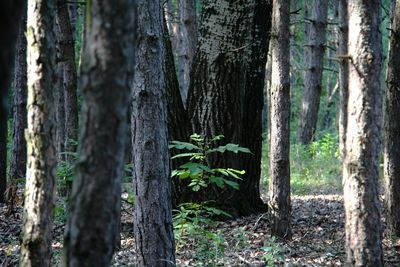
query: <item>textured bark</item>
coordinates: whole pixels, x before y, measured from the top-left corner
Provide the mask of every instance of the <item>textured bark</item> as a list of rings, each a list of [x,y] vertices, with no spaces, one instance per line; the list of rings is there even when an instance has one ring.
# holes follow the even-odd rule
[[[76,148],[72,141],[77,141],[78,121],[77,90],[77,73],[75,63],[75,47],[72,28],[69,16],[68,5],[66,0],[57,0],[57,11],[56,15],[58,27],[59,26],[57,40],[59,43],[61,57],[57,60],[62,63],[62,84],[64,91],[65,119],[65,143],[64,148],[67,153],[75,152]],[[72,161],[73,157],[69,154],[65,154],[65,159],[68,161]]]
[[[13,126],[12,143],[13,141],[10,172],[10,179],[14,180],[25,177],[26,173],[26,150],[25,129],[27,126],[27,113],[26,109],[27,101],[27,61],[26,56],[27,42],[25,34],[26,34],[26,6],[20,20],[20,21],[15,62],[14,83],[14,96],[13,119]]]
[[[7,136],[8,130],[7,126],[8,110],[8,89],[10,85],[11,73],[13,68],[14,60],[15,44],[17,40],[19,20],[22,11],[24,4],[24,0],[5,0],[0,2],[0,24],[2,35],[0,45],[0,92],[0,202],[4,202],[4,194],[6,190],[7,184],[6,172],[7,168]]]
[[[342,162],[345,158],[346,128],[347,130],[347,113],[348,91],[349,61],[347,56],[348,52],[347,46],[348,40],[348,27],[347,0],[339,0],[339,35],[338,58],[340,59],[339,70],[339,98],[338,121],[339,146]]]
[[[345,239],[347,263],[352,266],[383,266],[382,241],[382,230],[380,216],[378,194],[379,161],[380,149],[380,134],[382,117],[381,110],[381,84],[380,79],[382,64],[382,49],[380,28],[381,14],[381,1],[359,0],[348,1],[349,34],[348,53],[351,59],[349,66],[349,90],[347,117],[348,125],[346,135],[346,156],[343,171],[343,183],[345,210],[345,221],[346,235]]]
[[[28,118],[27,139],[27,172],[25,192],[24,221],[24,229],[21,249],[20,266],[50,266],[53,217],[53,207],[56,161],[55,140],[55,115],[53,89],[53,83],[55,59],[55,40],[53,31],[55,6],[55,1],[49,0],[28,0],[27,40],[27,54],[28,74],[27,79],[28,87],[27,114]]]
[[[270,165],[270,170],[269,209],[272,223],[271,228],[272,234],[284,238],[291,238],[290,216],[291,212],[290,191],[290,163],[289,159],[290,143],[290,59],[288,56],[290,53],[290,38],[289,33],[290,19],[290,1],[284,0],[274,0],[273,5],[271,39],[272,68],[271,81],[271,126]]]
[[[170,142],[175,140],[182,141],[188,141],[191,134],[191,127],[188,119],[187,112],[184,107],[179,89],[178,79],[176,73],[172,49],[167,27],[166,21],[164,18],[164,33],[165,55],[165,76],[166,88],[167,110],[168,136]],[[180,203],[184,203],[190,201],[190,196],[194,193],[188,186],[187,181],[174,177],[172,181],[172,206],[177,207]],[[171,162],[171,170],[176,169],[182,164],[186,163],[185,159],[176,159]],[[181,152],[175,150],[171,152],[171,156]]]
[[[264,206],[260,198],[259,189],[261,149],[261,128],[262,98],[264,82],[265,66],[267,56],[271,6],[269,1],[261,1],[233,2],[225,0],[217,1],[203,1],[203,7],[202,22],[199,29],[199,42],[193,63],[191,80],[188,99],[188,113],[194,132],[201,134],[208,138],[221,134],[225,136],[224,142],[236,143],[249,148],[255,155],[234,155],[227,153],[219,157],[211,157],[207,160],[211,166],[243,168],[247,171],[240,183],[240,190],[236,192],[230,188],[219,189],[215,188],[203,191],[203,200],[215,200],[217,205],[228,210],[233,214],[246,214],[257,211]]]
[[[394,16],[391,28],[391,32],[389,54],[389,59],[386,86],[386,103],[385,108],[384,131],[385,138],[384,143],[384,166],[385,188],[385,207],[387,218],[387,222],[390,229],[398,236],[400,235],[400,148],[400,124],[399,120],[400,112],[400,33],[400,1],[398,0],[394,12]]]
[[[130,94],[131,82],[134,61],[133,48],[135,25],[135,5],[133,0],[116,1],[108,0],[91,0],[89,14],[87,22],[87,45],[84,49],[81,77],[83,98],[82,117],[82,127],[80,137],[79,157],[76,169],[76,177],[73,184],[71,199],[71,210],[65,240],[65,266],[110,266],[119,228],[121,181],[124,169],[124,155],[128,102]]]
[[[298,141],[302,144],[308,144],[313,140],[316,128],[322,87],[323,59],[325,48],[325,36],[327,20],[327,12],[328,0],[313,0],[312,15],[311,19],[307,19],[308,27],[307,43],[305,47],[306,51],[305,64],[304,87],[304,91],[302,103],[302,109],[297,134]]]
[[[197,31],[196,0],[179,0],[178,3],[179,20],[178,31],[178,75],[180,90],[181,95],[183,103],[186,104],[187,95],[190,81],[190,73],[192,62],[193,60],[197,42]]]
[[[173,4],[173,0],[167,0],[163,2],[164,4],[164,14],[167,24],[168,31],[172,47],[173,54],[176,55],[176,53],[178,49],[178,23],[177,10],[176,5]],[[177,0],[175,3],[176,4]]]
[[[137,266],[175,266],[174,243],[171,204],[171,193],[170,162],[168,149],[166,91],[165,54],[162,6],[159,0],[153,1],[139,0],[138,5],[138,21],[139,41],[136,56],[137,63],[135,73],[133,91],[132,126],[133,162],[133,173],[135,192],[135,206],[134,233],[136,242]]]

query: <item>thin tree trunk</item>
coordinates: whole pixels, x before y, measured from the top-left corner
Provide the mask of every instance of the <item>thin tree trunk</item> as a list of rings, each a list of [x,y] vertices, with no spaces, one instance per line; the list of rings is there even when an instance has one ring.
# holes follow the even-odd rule
[[[25,191],[24,224],[24,230],[21,248],[20,266],[50,266],[53,217],[53,207],[56,163],[55,138],[55,113],[52,80],[54,76],[55,56],[55,41],[53,29],[54,23],[55,1],[49,0],[28,0],[27,40],[28,70],[28,94],[27,113],[28,117],[27,140],[28,161],[27,166],[27,175]]]
[[[13,100],[13,117],[12,140],[12,150],[9,174],[8,177],[9,182],[4,197],[7,207],[6,215],[10,215],[15,213],[15,209],[14,209],[17,196],[18,183],[20,178],[25,178],[26,174],[26,143],[24,134],[27,123],[26,104],[27,106],[27,74],[26,51],[27,44],[25,35],[26,27],[26,15],[27,11],[25,3],[20,21],[16,52],[15,57],[15,63],[13,88],[14,93]]]
[[[0,89],[1,87],[0,94],[0,203],[4,201],[4,195],[7,185],[7,141],[8,129],[7,125],[8,115],[8,89],[10,85],[11,75],[14,62],[15,44],[17,40],[19,20],[24,4],[24,0],[4,0],[0,2],[0,24],[2,35],[2,42],[0,42]]]
[[[75,45],[69,15],[67,0],[57,0],[57,11],[56,16],[59,28],[58,32],[59,34],[57,38],[60,46],[60,52],[61,58],[58,60],[62,62],[63,71],[62,76],[64,93],[65,115],[65,152],[67,152],[65,159],[70,162],[73,160],[73,156],[68,153],[76,152],[76,147],[73,141],[77,142],[78,120],[77,91],[77,74],[75,62]]]
[[[338,59],[340,59],[339,70],[339,98],[338,121],[339,147],[342,161],[345,159],[345,145],[346,141],[347,121],[348,84],[349,70],[349,62],[347,57],[348,51],[347,47],[348,43],[348,21],[347,4],[347,0],[339,0],[339,38],[338,55]]]
[[[68,221],[65,240],[65,260],[66,266],[110,266],[119,230],[120,198],[121,194],[121,182],[124,172],[124,154],[127,120],[127,112],[130,96],[131,81],[134,62],[133,48],[135,27],[135,0],[118,1],[108,0],[91,0],[89,14],[87,22],[87,44],[84,50],[81,78],[83,98],[81,135],[76,175],[73,185],[70,217]]]
[[[271,39],[272,59],[271,100],[271,135],[270,158],[270,172],[269,209],[272,221],[271,230],[273,234],[282,238],[291,238],[290,216],[291,212],[290,189],[290,163],[289,159],[290,143],[290,59],[288,56],[290,53],[290,20],[287,19],[290,17],[290,1],[284,0],[274,0],[273,5]]]
[[[345,209],[345,221],[346,235],[345,239],[347,263],[351,266],[383,266],[382,239],[382,229],[380,217],[378,194],[379,163],[380,147],[380,136],[382,116],[381,111],[381,83],[380,78],[382,67],[382,42],[380,29],[381,17],[381,1],[359,0],[348,1],[349,42],[348,47],[348,53],[350,58],[349,69],[349,89],[347,117],[348,125],[346,135],[346,154],[343,171],[343,185]]]
[[[25,129],[27,126],[27,113],[26,109],[27,101],[27,61],[26,56],[27,42],[25,34],[26,34],[26,15],[27,11],[26,4],[20,21],[15,62],[14,83],[14,98],[13,117],[12,150],[10,170],[10,175],[9,175],[11,183],[14,183],[13,191],[11,195],[15,195],[16,189],[16,180],[25,177],[26,173],[26,165],[27,155],[25,135]],[[14,201],[9,198],[10,203]]]
[[[398,0],[394,12],[394,17],[391,28],[391,32],[389,54],[389,59],[386,86],[386,102],[385,109],[384,132],[385,136],[384,145],[384,166],[385,188],[385,206],[387,217],[387,222],[390,229],[398,236],[400,235],[400,148],[400,123],[399,119],[400,113],[400,34],[400,0]]]
[[[307,20],[308,28],[307,43],[305,48],[306,52],[305,63],[304,90],[302,105],[302,109],[298,127],[297,136],[298,141],[302,144],[308,144],[313,140],[317,124],[319,106],[322,87],[323,60],[325,48],[325,35],[327,20],[327,12],[328,0],[313,0],[312,15],[311,19]]]
[[[168,147],[166,89],[165,55],[162,6],[160,0],[153,1],[141,0],[138,3],[138,18],[139,42],[136,56],[137,62],[134,79],[132,116],[133,172],[135,192],[135,206],[134,233],[136,242],[137,266],[175,266],[174,243],[171,204],[171,194],[170,161]]]
[[[179,13],[178,38],[178,77],[181,95],[184,105],[186,105],[186,102],[190,79],[190,75],[191,67],[197,43],[197,29],[196,6],[196,0],[179,0],[178,3]]]

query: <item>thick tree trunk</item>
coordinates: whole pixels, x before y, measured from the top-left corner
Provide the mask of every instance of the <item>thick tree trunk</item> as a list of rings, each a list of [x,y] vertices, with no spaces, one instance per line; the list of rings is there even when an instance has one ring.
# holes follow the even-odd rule
[[[166,90],[165,55],[163,21],[163,14],[160,0],[153,1],[141,0],[138,3],[138,21],[139,39],[138,50],[136,55],[137,63],[135,70],[135,74],[133,90],[133,102],[132,115],[133,172],[135,191],[135,207],[134,230],[136,244],[137,266],[175,266],[174,243],[171,204],[171,194],[170,161],[168,147]]]
[[[391,30],[388,68],[386,86],[386,101],[385,110],[384,131],[385,135],[384,148],[384,166],[385,188],[385,206],[387,217],[387,222],[389,227],[396,235],[400,236],[400,148],[400,123],[399,119],[400,113],[400,34],[400,0],[397,0]]]
[[[133,50],[135,24],[135,5],[133,0],[116,1],[108,0],[91,0],[87,27],[87,45],[84,49],[84,53],[81,76],[83,99],[82,116],[82,126],[76,176],[73,186],[70,217],[68,221],[65,242],[65,260],[66,266],[110,266],[115,246],[116,237],[119,233],[119,224],[121,181],[124,169],[124,154],[127,120],[127,113],[134,59]]]
[[[291,212],[290,195],[290,163],[289,159],[290,143],[290,59],[288,56],[290,53],[290,38],[289,34],[290,20],[287,19],[290,17],[290,1],[284,0],[274,0],[273,5],[271,39],[272,58],[271,101],[271,134],[270,157],[270,172],[269,209],[272,221],[271,230],[273,234],[283,238],[291,238],[290,216]]]
[[[197,25],[196,4],[196,0],[178,0],[179,23],[178,28],[179,28],[178,35],[178,77],[181,95],[184,105],[186,105],[186,101],[190,80],[190,75],[191,67],[197,43]]]
[[[325,35],[327,20],[327,12],[328,0],[313,0],[312,15],[311,19],[307,20],[308,26],[308,34],[305,38],[308,40],[305,48],[306,52],[305,63],[304,90],[301,115],[298,128],[297,135],[298,142],[302,144],[308,144],[313,140],[316,128],[322,87],[323,59],[325,48]]]
[[[261,145],[261,128],[262,99],[268,39],[267,35],[269,31],[271,6],[269,1],[261,1],[233,2],[225,0],[203,1],[203,8],[202,21],[199,31],[199,42],[195,58],[193,62],[191,82],[189,90],[188,103],[188,112],[194,132],[201,134],[208,138],[221,134],[225,136],[224,142],[236,143],[249,148],[255,155],[226,154],[208,159],[211,166],[242,168],[246,169],[246,174],[240,182],[240,190],[236,192],[230,188],[219,189],[213,188],[202,193],[203,200],[215,200],[217,205],[229,211],[234,215],[251,213],[259,210],[262,205],[259,192]]]
[[[8,89],[10,85],[11,73],[13,68],[14,60],[15,44],[17,40],[19,20],[24,4],[24,0],[4,0],[0,2],[0,26],[2,34],[2,42],[0,42],[0,111],[0,202],[4,202],[4,195],[7,185],[6,169],[7,171],[7,139],[8,129],[7,125],[8,115]]]
[[[57,32],[59,33],[57,38],[59,43],[61,56],[58,60],[62,63],[62,83],[64,91],[65,117],[65,152],[71,153],[76,151],[76,147],[73,141],[77,142],[78,120],[77,91],[77,74],[75,62],[75,47],[72,28],[69,16],[68,5],[66,0],[57,0],[57,11],[56,16],[59,29]],[[68,161],[72,161],[73,157],[69,154],[65,154],[65,159]]]
[[[383,266],[382,242],[382,231],[379,208],[378,191],[380,144],[380,136],[382,116],[381,111],[381,84],[380,79],[382,64],[382,50],[380,26],[381,18],[381,1],[359,0],[348,1],[349,42],[348,47],[348,53],[350,58],[349,67],[349,90],[347,116],[348,125],[346,135],[346,154],[343,171],[343,184],[345,208],[346,248],[347,263],[352,266]]]
[[[13,141],[10,172],[10,179],[14,180],[25,177],[26,173],[26,150],[25,129],[27,126],[27,113],[26,109],[27,101],[27,60],[26,56],[27,42],[25,34],[26,34],[26,14],[27,10],[25,6],[20,22],[17,46],[15,62],[14,83],[14,96],[13,119],[13,126],[12,143]]]
[[[55,5],[55,1],[49,0],[28,0],[27,40],[28,72],[28,94],[27,113],[28,117],[27,140],[28,161],[27,166],[27,175],[25,191],[24,224],[24,230],[21,251],[20,266],[50,266],[53,217],[53,207],[56,164],[55,137],[55,114],[52,81],[55,73],[54,69],[55,61],[55,37],[53,32]]]
[[[347,113],[348,91],[349,63],[347,55],[348,53],[347,44],[348,46],[348,21],[347,4],[348,0],[339,0],[339,35],[338,58],[340,60],[339,69],[339,98],[338,121],[339,147],[342,161],[344,161],[345,157],[346,132],[347,130]]]

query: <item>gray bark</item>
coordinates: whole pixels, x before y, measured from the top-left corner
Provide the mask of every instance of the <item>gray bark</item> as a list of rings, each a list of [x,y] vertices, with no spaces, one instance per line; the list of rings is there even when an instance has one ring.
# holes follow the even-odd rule
[[[53,31],[55,7],[55,0],[28,0],[27,40],[27,56],[28,72],[27,81],[28,85],[27,122],[27,147],[28,155],[26,185],[25,190],[24,225],[23,238],[21,247],[20,266],[50,266],[53,217],[53,207],[56,161],[55,140],[55,115],[53,89],[53,83],[55,59],[55,40]]]
[[[0,69],[0,145],[0,203],[4,201],[4,194],[6,190],[7,184],[6,169],[7,171],[7,143],[8,127],[7,123],[8,117],[8,94],[13,66],[14,62],[15,44],[17,40],[19,20],[24,4],[24,0],[5,0],[0,2],[0,21],[2,36],[2,41],[0,44],[0,63],[2,67]]]
[[[385,188],[385,207],[387,218],[387,222],[389,227],[396,235],[400,235],[400,148],[400,124],[399,120],[400,112],[400,33],[400,1],[398,0],[394,12],[394,16],[391,28],[391,32],[389,54],[389,59],[386,86],[386,103],[385,108],[384,131],[385,138],[384,141],[384,166]]]
[[[305,62],[304,89],[301,114],[298,127],[297,136],[298,141],[302,144],[308,144],[313,140],[316,128],[322,87],[323,59],[325,48],[325,36],[327,20],[327,12],[328,0],[313,0],[312,14],[310,19],[306,19],[306,23],[308,23],[308,35],[306,36],[307,42],[305,47],[306,53]]]
[[[57,11],[56,16],[58,28],[58,33],[57,40],[59,44],[61,57],[58,58],[58,62],[62,63],[62,71],[61,75],[62,79],[62,84],[64,92],[65,118],[65,138],[64,143],[65,152],[70,153],[75,152],[76,148],[72,141],[77,141],[78,121],[77,85],[77,74],[75,62],[75,47],[72,28],[69,16],[68,5],[66,0],[57,0]],[[73,158],[69,153],[64,156],[67,161],[71,162]]]
[[[190,78],[191,65],[193,60],[197,42],[197,29],[196,6],[196,0],[179,0],[178,3],[179,13],[178,38],[178,77],[181,95],[183,103],[186,104],[187,95],[189,86]]]
[[[271,39],[270,43],[271,45],[272,63],[270,103],[271,107],[270,114],[271,118],[270,121],[271,125],[270,132],[271,136],[270,143],[270,168],[269,210],[272,223],[271,228],[272,234],[284,238],[291,238],[290,216],[291,212],[290,189],[290,163],[289,159],[290,143],[290,59],[288,56],[290,53],[290,38],[289,34],[290,20],[290,1],[284,0],[274,0],[273,5]]]
[[[166,89],[165,56],[163,21],[163,14],[160,0],[153,1],[139,0],[138,5],[138,21],[139,41],[136,56],[137,63],[135,71],[133,91],[132,126],[133,164],[133,173],[135,192],[135,206],[134,233],[136,242],[137,266],[175,266],[175,249],[173,233],[171,202],[171,192],[170,161],[168,147]]]
[[[347,0],[339,0],[339,35],[338,58],[340,60],[339,69],[339,98],[338,121],[339,146],[342,162],[345,158],[345,145],[346,141],[347,121],[347,112],[348,92],[349,60],[347,56],[348,52],[347,46],[348,42],[348,25]]]
[[[267,56],[271,6],[269,1],[261,1],[233,2],[225,0],[204,1],[201,24],[199,30],[199,41],[194,61],[188,99],[188,112],[194,132],[201,134],[207,138],[221,134],[225,136],[225,142],[236,143],[249,148],[255,155],[238,155],[226,154],[221,157],[211,157],[207,160],[211,166],[238,168],[247,170],[240,183],[240,191],[235,191],[230,188],[205,190],[199,198],[205,200],[215,200],[218,206],[227,210],[234,215],[256,212],[265,207],[260,199],[259,190],[261,150],[261,119],[265,66]]]
[[[118,1],[108,0],[91,0],[87,25],[87,44],[84,48],[81,77],[83,98],[82,117],[82,126],[80,137],[79,157],[76,169],[76,177],[73,184],[71,199],[71,210],[65,237],[65,266],[110,266],[119,230],[120,199],[121,193],[121,182],[124,172],[124,155],[127,120],[127,115],[134,62],[133,50],[135,26],[135,0]]]
[[[349,90],[347,114],[346,155],[343,170],[343,185],[345,209],[345,221],[346,235],[345,239],[347,263],[352,266],[383,266],[382,239],[382,229],[380,217],[378,190],[380,143],[382,115],[381,110],[381,83],[380,78],[382,67],[382,42],[380,29],[381,15],[381,1],[359,0],[348,1],[349,42],[348,47],[348,53],[350,57],[349,72]]]
[[[18,39],[15,62],[14,83],[14,96],[13,119],[13,126],[12,143],[13,141],[10,172],[9,179],[14,180],[25,177],[26,173],[26,152],[25,129],[27,126],[27,113],[26,109],[27,101],[27,61],[26,56],[27,42],[25,34],[26,34],[26,14],[27,10],[25,6],[23,14],[20,20]]]

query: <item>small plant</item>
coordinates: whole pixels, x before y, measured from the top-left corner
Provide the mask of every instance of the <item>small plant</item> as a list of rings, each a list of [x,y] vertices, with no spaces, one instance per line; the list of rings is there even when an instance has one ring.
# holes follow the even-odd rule
[[[177,141],[173,141],[169,147],[171,149],[186,150],[186,152],[175,155],[171,159],[188,158],[188,162],[180,166],[177,170],[173,170],[171,176],[180,179],[190,179],[189,186],[194,193],[204,189],[212,185],[222,188],[228,186],[234,189],[239,189],[239,184],[236,180],[240,180],[245,171],[228,168],[210,167],[207,163],[207,158],[212,154],[221,154],[227,152],[240,153],[251,153],[249,149],[241,147],[236,144],[216,145],[225,137],[221,135],[216,136],[209,140],[195,133],[189,137],[192,143]],[[230,217],[230,214],[222,210],[212,207],[212,202],[204,202],[202,203],[182,203],[174,213],[173,220],[175,237],[178,250],[185,245],[193,243],[196,248],[196,259],[206,266],[215,266],[221,264],[222,260],[225,256],[225,250],[227,242],[223,232],[212,230],[220,223],[213,219],[220,216]]]
[[[266,266],[271,267],[275,266],[275,262],[278,261],[282,261],[284,258],[282,249],[278,243],[275,237],[271,237],[270,239],[266,241],[263,247],[260,249],[264,251],[264,254],[262,258],[265,262]]]
[[[169,148],[171,149],[186,150],[190,152],[178,154],[171,158],[174,159],[188,157],[190,161],[182,165],[176,170],[172,170],[172,177],[178,177],[181,179],[190,179],[189,187],[196,192],[203,188],[208,187],[211,183],[223,189],[226,185],[239,190],[239,184],[232,179],[241,180],[240,175],[242,175],[246,172],[243,170],[238,170],[230,168],[210,168],[207,164],[206,158],[212,154],[230,152],[236,153],[240,152],[247,153],[251,153],[249,149],[241,147],[236,144],[228,144],[221,146],[214,147],[217,141],[223,140],[224,136],[220,135],[213,137],[210,141],[206,141],[205,138],[197,134],[192,134],[189,139],[194,143],[180,142],[182,141],[173,141]]]

